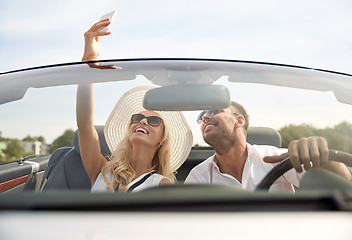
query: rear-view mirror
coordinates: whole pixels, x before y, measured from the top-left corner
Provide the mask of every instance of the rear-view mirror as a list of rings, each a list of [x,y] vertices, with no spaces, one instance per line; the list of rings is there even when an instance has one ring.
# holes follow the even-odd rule
[[[196,84],[182,84],[178,85],[173,85],[156,88],[150,90],[146,93],[144,98],[143,103],[144,108],[149,110],[168,111],[186,111],[208,109],[212,109],[227,108],[230,104],[230,98],[228,89],[224,86],[220,85]]]

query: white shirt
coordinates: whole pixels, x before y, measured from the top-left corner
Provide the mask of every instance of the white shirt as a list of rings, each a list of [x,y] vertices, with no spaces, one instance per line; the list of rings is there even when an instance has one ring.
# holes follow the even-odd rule
[[[275,165],[276,164],[265,163],[262,159],[266,156],[272,156],[281,154],[287,152],[287,149],[283,149],[272,146],[262,145],[251,145],[247,143],[248,155],[244,167],[242,177],[242,183],[232,176],[228,174],[220,172],[219,168],[216,161],[215,155],[210,157],[192,169],[184,182],[187,183],[220,184],[241,188],[250,191],[254,191],[256,187],[260,182]],[[298,174],[294,169],[291,169],[273,183],[269,190],[271,192],[294,192],[294,188],[292,184],[298,187],[300,180],[302,174]]]
[[[165,178],[165,177],[159,174],[155,173],[149,177],[141,184],[134,189],[133,188],[132,192],[136,192],[149,188],[159,186],[161,180]],[[92,188],[91,187],[91,192],[114,192],[114,190],[109,190],[107,189],[108,185],[105,181],[104,178],[100,172],[99,174]],[[146,175],[151,173],[148,172],[141,175],[137,178],[127,185],[127,189],[131,187],[134,183],[138,182],[141,179]],[[112,183],[114,178],[112,172],[108,172],[106,175],[107,179]]]

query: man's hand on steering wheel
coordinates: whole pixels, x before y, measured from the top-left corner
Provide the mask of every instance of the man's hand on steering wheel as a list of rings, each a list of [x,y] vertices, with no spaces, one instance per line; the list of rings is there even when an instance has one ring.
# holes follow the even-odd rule
[[[306,137],[291,141],[288,147],[288,152],[277,156],[268,156],[263,158],[264,162],[271,163],[277,163],[282,161],[289,156],[294,169],[299,173],[303,172],[302,165],[306,171],[312,167],[319,167],[324,164],[328,162],[329,155],[329,151],[327,142],[326,142],[325,138],[321,137],[309,137],[307,138]]]

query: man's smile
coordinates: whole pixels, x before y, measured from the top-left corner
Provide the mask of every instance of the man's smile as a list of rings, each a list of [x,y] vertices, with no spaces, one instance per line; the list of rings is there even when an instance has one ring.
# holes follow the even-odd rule
[[[203,131],[205,132],[211,129],[212,128],[217,126],[218,124],[215,122],[209,122],[205,123],[203,127]]]

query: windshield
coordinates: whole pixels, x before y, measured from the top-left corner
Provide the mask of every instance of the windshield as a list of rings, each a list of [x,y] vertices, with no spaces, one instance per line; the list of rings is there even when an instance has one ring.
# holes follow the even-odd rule
[[[2,138],[16,139],[20,141],[26,140],[42,140],[48,147],[42,153],[49,154],[58,147],[51,148],[54,142],[68,130],[73,133],[77,128],[75,118],[76,85],[71,84],[87,81],[95,83],[95,105],[94,120],[96,125],[104,125],[111,111],[120,97],[128,90],[138,85],[148,85],[159,87],[157,84],[167,85],[171,84],[210,84],[224,86],[228,89],[230,99],[238,102],[245,106],[250,117],[249,123],[251,127],[270,127],[281,133],[283,147],[287,147],[290,140],[315,135],[322,135],[327,138],[332,148],[349,152],[351,148],[348,136],[351,127],[352,112],[349,104],[340,102],[337,97],[349,103],[348,97],[337,95],[350,88],[349,76],[345,74],[336,74],[308,69],[266,64],[235,62],[196,61],[189,60],[183,61],[177,59],[173,61],[163,61],[159,60],[107,62],[103,63],[116,65],[116,69],[108,70],[95,69],[83,64],[73,66],[50,68],[28,71],[30,76],[25,78],[29,88],[22,100],[10,102],[2,105],[1,114]],[[199,125],[196,120],[201,108],[194,111],[183,111],[193,134],[193,146],[207,146],[203,139]],[[4,79],[9,78],[13,87],[13,79],[16,73],[4,74]],[[21,158],[34,152],[23,150]],[[20,80],[17,88],[24,87]],[[63,84],[68,86],[49,87]],[[3,92],[9,91],[4,85]],[[46,83],[42,79],[49,79]],[[20,76],[25,73],[19,72]]]

